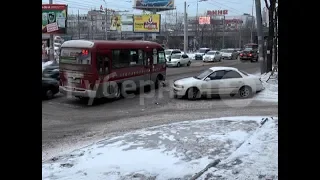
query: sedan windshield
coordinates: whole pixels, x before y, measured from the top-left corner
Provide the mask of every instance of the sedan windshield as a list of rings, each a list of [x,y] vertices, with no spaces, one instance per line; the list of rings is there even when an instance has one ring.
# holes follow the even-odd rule
[[[171,52],[173,51],[168,50],[166,52],[165,50],[165,55],[171,55]]]
[[[209,69],[205,71],[204,71],[197,76],[196,76],[193,78],[199,79],[203,79],[204,78],[213,72],[213,70]]]
[[[209,55],[214,55],[216,53],[214,51],[210,51],[206,54]]]
[[[173,54],[171,57],[171,59],[180,59],[181,58],[181,54]]]

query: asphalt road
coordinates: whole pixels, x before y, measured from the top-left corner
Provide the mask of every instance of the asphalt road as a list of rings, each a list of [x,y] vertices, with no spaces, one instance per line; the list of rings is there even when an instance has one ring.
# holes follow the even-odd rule
[[[127,131],[158,125],[187,120],[234,116],[257,116],[264,115],[277,116],[278,112],[278,107],[277,103],[257,101],[252,99],[241,100],[213,98],[194,101],[190,101],[183,99],[174,99],[169,83],[176,79],[195,75],[211,66],[229,66],[238,68],[247,72],[255,74],[259,72],[259,63],[242,63],[236,60],[228,60],[216,63],[210,63],[194,62],[191,67],[167,68],[167,79],[169,86],[163,87],[159,90],[138,94],[131,98],[122,99],[115,101],[110,100],[96,103],[92,107],[74,98],[69,98],[59,95],[54,99],[42,102],[42,131],[43,161],[64,152],[67,152],[73,148],[80,147],[109,136],[120,135]]]

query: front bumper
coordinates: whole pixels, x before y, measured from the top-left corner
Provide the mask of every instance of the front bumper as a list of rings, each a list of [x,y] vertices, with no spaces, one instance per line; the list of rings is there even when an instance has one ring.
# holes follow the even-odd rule
[[[165,64],[168,66],[172,67],[173,66],[177,66],[178,62],[174,61],[169,61]]]
[[[231,59],[233,57],[231,56],[222,56],[223,59]]]
[[[203,60],[203,56],[197,56],[199,55],[195,56],[195,60]]]
[[[203,62],[213,62],[214,60],[214,58],[211,59],[211,58],[207,59],[203,59]]]
[[[173,87],[173,91],[175,96],[184,96],[186,93],[186,89],[182,88],[178,88],[174,86]]]

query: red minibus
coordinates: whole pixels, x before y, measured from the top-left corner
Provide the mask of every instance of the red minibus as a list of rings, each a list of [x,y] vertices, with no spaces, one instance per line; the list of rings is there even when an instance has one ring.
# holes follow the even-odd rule
[[[154,84],[155,88],[158,88],[160,83],[166,79],[166,61],[163,47],[158,43],[146,41],[129,41],[77,40],[72,40],[62,43],[59,63],[60,73],[60,93],[67,94],[80,98],[85,97],[100,98],[105,97],[120,98],[124,91],[135,90],[143,86]]]

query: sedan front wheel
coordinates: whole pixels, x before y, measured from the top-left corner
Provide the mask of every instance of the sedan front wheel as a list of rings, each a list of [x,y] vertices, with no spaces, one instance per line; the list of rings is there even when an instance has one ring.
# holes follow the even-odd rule
[[[186,94],[188,99],[193,100],[199,99],[201,96],[201,94],[198,88],[194,87],[192,88],[190,88],[188,89]]]

